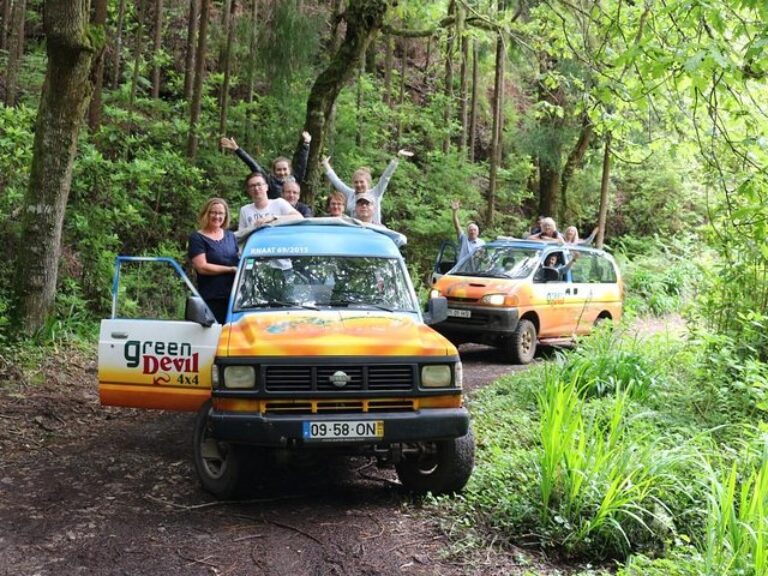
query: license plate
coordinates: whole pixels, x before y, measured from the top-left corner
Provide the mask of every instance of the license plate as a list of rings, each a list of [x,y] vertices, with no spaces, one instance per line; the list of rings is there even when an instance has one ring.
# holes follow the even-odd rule
[[[448,316],[463,318],[471,318],[471,310],[456,309],[448,308],[447,313]]]
[[[381,439],[384,435],[384,425],[383,421],[327,421],[317,422],[307,421],[303,422],[303,438],[306,440],[334,440],[357,439]]]

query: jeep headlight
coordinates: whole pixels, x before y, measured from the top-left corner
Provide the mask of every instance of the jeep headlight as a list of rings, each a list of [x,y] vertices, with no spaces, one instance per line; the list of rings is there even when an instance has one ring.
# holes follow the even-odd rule
[[[435,298],[437,298],[441,296],[440,290],[436,289],[432,289],[430,292],[430,296],[429,297],[430,299]]]
[[[437,364],[439,365],[426,365],[421,368],[421,385],[425,388],[444,388],[451,387],[451,369],[450,365]]]
[[[255,372],[253,366],[227,366],[224,370],[224,384],[226,388],[235,389],[255,388]]]

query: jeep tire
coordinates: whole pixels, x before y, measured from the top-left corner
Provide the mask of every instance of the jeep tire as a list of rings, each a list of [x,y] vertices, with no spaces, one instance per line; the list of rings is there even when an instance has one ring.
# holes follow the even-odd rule
[[[246,447],[218,441],[211,436],[208,418],[211,407],[210,399],[199,410],[195,421],[193,446],[194,454],[194,464],[198,477],[203,488],[218,498],[225,500],[235,498],[241,493],[242,485],[245,475],[244,465],[247,460]]]
[[[429,492],[436,495],[452,493],[461,491],[468,481],[473,469],[475,444],[472,431],[470,428],[465,436],[452,439],[426,443],[426,450],[418,455],[407,456],[395,466],[400,481],[406,489],[412,492],[422,494]]]

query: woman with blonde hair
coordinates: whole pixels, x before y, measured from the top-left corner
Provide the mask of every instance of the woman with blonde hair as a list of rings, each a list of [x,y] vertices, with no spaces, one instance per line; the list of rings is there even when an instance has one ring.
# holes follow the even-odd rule
[[[199,229],[190,235],[188,245],[188,255],[191,263],[197,274],[198,291],[220,324],[225,323],[229,299],[239,260],[239,254],[236,240],[233,232],[229,230],[230,213],[227,201],[214,197],[205,202],[198,215],[198,223]]]
[[[326,175],[335,189],[345,195],[347,203],[347,213],[355,214],[357,195],[368,193],[372,195],[375,201],[373,223],[381,224],[381,200],[392,176],[399,163],[398,157],[391,160],[376,185],[372,187],[372,179],[371,170],[366,167],[359,168],[353,173],[352,187],[341,181],[329,163],[330,157],[326,156],[321,160]],[[407,150],[402,149],[398,151],[398,156],[410,157],[414,154]]]

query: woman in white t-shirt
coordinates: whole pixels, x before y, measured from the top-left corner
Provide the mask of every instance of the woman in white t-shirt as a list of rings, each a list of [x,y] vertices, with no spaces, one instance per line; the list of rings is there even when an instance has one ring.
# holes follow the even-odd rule
[[[280,220],[301,219],[302,215],[285,200],[281,198],[273,199],[268,199],[268,185],[263,174],[256,172],[248,176],[246,180],[246,189],[254,202],[243,206],[240,210],[238,226],[238,231],[260,226]]]

